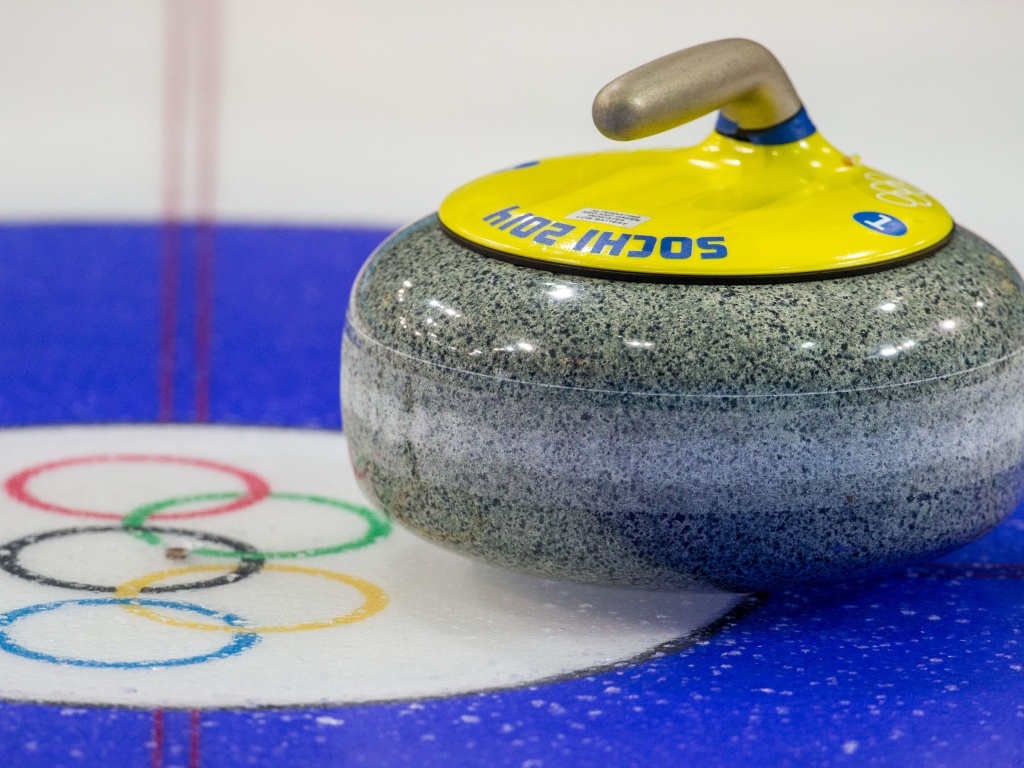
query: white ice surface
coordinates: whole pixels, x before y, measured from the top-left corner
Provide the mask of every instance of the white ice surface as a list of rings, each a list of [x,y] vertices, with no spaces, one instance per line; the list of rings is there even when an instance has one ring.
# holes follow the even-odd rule
[[[733,595],[640,592],[563,583],[526,576],[476,563],[398,530],[362,550],[279,562],[349,574],[371,582],[387,592],[390,602],[381,612],[361,622],[312,631],[264,634],[255,646],[235,656],[189,666],[134,669],[87,668],[56,664],[0,651],[0,698],[78,703],[194,707],[285,705],[411,699],[526,684],[636,657],[714,621],[737,602]],[[269,480],[272,490],[326,496],[365,505],[352,474],[343,437],[334,432],[238,427],[145,425],[33,428],[0,431],[0,480],[32,465],[69,457],[102,454],[165,454],[203,458],[250,470]],[[3,628],[10,640],[39,653],[110,662],[176,658],[209,653],[230,640],[229,634],[170,626],[133,615],[119,605],[71,606],[27,616]],[[210,470],[182,465],[109,463],[60,469],[32,478],[28,490],[52,504],[123,513],[138,505],[174,496],[240,490],[239,480]],[[356,608],[362,599],[354,588],[313,574],[267,571],[230,585],[150,596],[185,602],[243,617],[251,626],[321,621]],[[290,500],[268,499],[253,507],[216,516],[157,523],[231,536],[265,550],[325,546],[362,534],[363,522],[343,511]],[[111,584],[183,565],[167,559],[164,550],[115,531],[47,540],[24,549],[19,563],[54,578]],[[27,534],[80,525],[107,526],[111,521],[76,518],[28,506],[0,495],[0,545]],[[50,601],[101,598],[107,595],[40,585],[0,572],[0,614]],[[184,564],[223,562],[191,554]],[[175,612],[175,618],[214,621],[205,617]]]

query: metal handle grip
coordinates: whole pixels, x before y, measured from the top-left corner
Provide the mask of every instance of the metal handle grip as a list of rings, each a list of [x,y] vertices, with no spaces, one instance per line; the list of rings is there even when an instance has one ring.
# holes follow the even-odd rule
[[[745,131],[756,131],[779,125],[799,113],[803,106],[782,66],[768,50],[756,42],[744,39],[725,39],[688,48],[652,61],[620,76],[601,89],[593,104],[593,118],[596,126],[606,137],[617,140],[630,140],[650,136],[698,118],[716,109],[721,109],[723,116]]]

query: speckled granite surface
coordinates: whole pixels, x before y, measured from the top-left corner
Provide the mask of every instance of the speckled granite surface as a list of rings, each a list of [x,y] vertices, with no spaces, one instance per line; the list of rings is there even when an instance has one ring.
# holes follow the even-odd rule
[[[346,430],[364,489],[400,523],[468,554],[529,571],[588,581],[660,587],[722,587],[749,591],[876,570],[940,554],[976,537],[1012,512],[1024,491],[1024,360],[1024,287],[1010,264],[982,240],[961,229],[940,253],[906,266],[861,276],[775,285],[657,285],[585,278],[514,266],[466,250],[446,237],[433,217],[403,231],[378,252],[355,285],[344,344],[342,395]]]

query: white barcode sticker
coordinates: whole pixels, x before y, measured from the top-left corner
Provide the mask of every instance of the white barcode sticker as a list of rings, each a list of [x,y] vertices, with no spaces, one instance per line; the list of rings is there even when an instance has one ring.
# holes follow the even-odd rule
[[[627,228],[631,228],[649,220],[651,218],[628,213],[591,208],[583,208],[565,217],[572,220],[602,223]]]

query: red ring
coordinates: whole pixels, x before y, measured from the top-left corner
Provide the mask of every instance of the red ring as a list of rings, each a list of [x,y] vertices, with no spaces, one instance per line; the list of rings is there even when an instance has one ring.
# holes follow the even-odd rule
[[[261,501],[269,495],[270,488],[267,482],[255,474],[233,467],[206,460],[175,456],[135,454],[122,455],[104,455],[70,458],[31,467],[9,477],[4,484],[6,492],[15,500],[36,508],[73,516],[109,520],[121,520],[123,515],[64,507],[41,500],[28,491],[27,484],[33,478],[47,471],[75,465],[104,462],[153,462],[190,465],[221,471],[241,479],[248,491],[230,502],[209,509],[190,512],[152,514],[152,519],[182,519],[204,517],[241,509]]]

